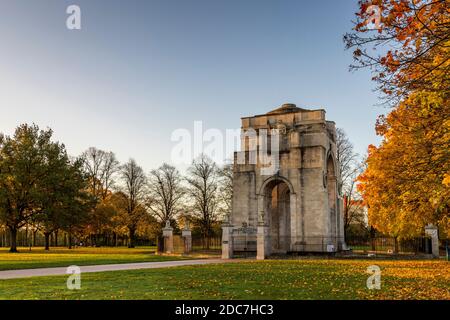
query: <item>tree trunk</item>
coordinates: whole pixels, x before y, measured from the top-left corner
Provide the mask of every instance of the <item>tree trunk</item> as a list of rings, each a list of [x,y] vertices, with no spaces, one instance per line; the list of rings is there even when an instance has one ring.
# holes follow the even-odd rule
[[[370,235],[371,249],[372,251],[376,251],[375,234],[375,230],[371,225],[370,230]]]
[[[398,238],[396,237],[394,237],[394,248],[393,253],[396,254],[397,254],[399,250],[398,243]]]
[[[210,221],[207,222],[206,238],[206,242],[207,250],[211,249],[210,248],[210,240],[212,232],[212,230],[210,229],[212,229]]]
[[[129,228],[129,241],[128,248],[134,248],[135,246],[135,229],[133,228]]]
[[[30,246],[30,243],[28,237],[28,225],[26,225],[25,234],[25,245]]]
[[[17,229],[14,225],[13,227],[9,227],[10,233],[10,238],[11,244],[9,252],[13,253],[18,252],[17,249]]]
[[[49,250],[50,244],[50,234],[52,233],[48,232],[44,232],[45,242],[45,250]]]

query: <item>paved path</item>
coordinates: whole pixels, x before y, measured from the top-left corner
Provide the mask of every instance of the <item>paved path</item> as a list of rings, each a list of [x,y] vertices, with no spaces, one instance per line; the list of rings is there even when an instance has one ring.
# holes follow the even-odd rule
[[[208,259],[200,259],[198,260],[182,260],[174,261],[154,262],[134,263],[112,264],[102,265],[80,266],[81,273],[128,270],[161,268],[181,266],[199,265],[234,262],[238,260]],[[67,267],[54,267],[50,268],[26,269],[0,271],[0,279],[10,279],[31,277],[40,276],[47,276],[66,275]]]

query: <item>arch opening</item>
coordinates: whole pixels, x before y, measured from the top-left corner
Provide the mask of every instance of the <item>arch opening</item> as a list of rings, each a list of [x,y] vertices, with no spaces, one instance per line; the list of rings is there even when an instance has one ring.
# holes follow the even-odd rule
[[[271,181],[265,186],[264,193],[265,204],[264,204],[266,216],[267,217],[266,222],[268,223],[270,238],[271,253],[287,253],[290,249],[290,231],[291,217],[290,198],[291,192],[288,185],[284,180],[276,179]]]

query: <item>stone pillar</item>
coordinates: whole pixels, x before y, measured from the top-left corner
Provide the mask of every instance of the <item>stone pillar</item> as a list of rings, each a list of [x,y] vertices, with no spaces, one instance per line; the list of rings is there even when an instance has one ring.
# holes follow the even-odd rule
[[[225,222],[222,226],[222,259],[229,259],[233,258],[233,245],[232,232],[233,228],[232,225],[227,222]]]
[[[429,236],[430,236],[432,243],[432,253],[433,257],[439,257],[439,246],[438,229],[435,225],[429,224],[425,227],[425,234]]]
[[[184,254],[189,254],[192,250],[192,239],[191,230],[189,229],[183,229],[182,232],[182,236],[184,243]]]
[[[270,254],[270,243],[269,228],[265,221],[264,214],[263,210],[260,214],[260,220],[258,224],[257,231],[257,260],[263,260],[269,256]]]
[[[300,221],[299,217],[297,213],[298,212],[297,207],[297,195],[294,193],[290,193],[290,239],[289,241],[290,245],[289,250],[291,251],[295,251],[296,247],[295,243],[298,241],[300,235],[299,233],[301,228]]]
[[[166,226],[163,228],[164,246],[164,252],[167,253],[173,253],[174,248],[173,245],[173,229],[170,225],[170,221],[169,220],[166,222]]]

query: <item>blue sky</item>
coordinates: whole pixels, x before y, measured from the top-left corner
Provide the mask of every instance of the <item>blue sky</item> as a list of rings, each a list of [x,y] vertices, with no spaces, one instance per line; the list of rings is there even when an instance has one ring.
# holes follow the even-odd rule
[[[342,35],[351,28],[358,1],[209,0],[108,1],[92,0],[1,0],[0,5],[0,36],[2,43],[0,54],[0,132],[11,134],[19,123],[34,122],[43,127],[50,126],[55,132],[55,138],[65,143],[70,153],[75,156],[91,146],[115,152],[121,162],[133,156],[147,171],[169,160],[172,148],[171,133],[178,128],[193,130],[194,121],[202,120],[204,128],[240,128],[240,117],[264,113],[286,102],[296,103],[299,107],[327,109],[327,118],[346,130],[358,153],[365,153],[368,144],[378,142],[374,129],[375,117],[387,110],[376,106],[378,102],[369,71],[350,73],[351,53],[344,50]],[[66,25],[66,7],[71,4],[80,5],[82,15],[82,30],[67,30]]]

